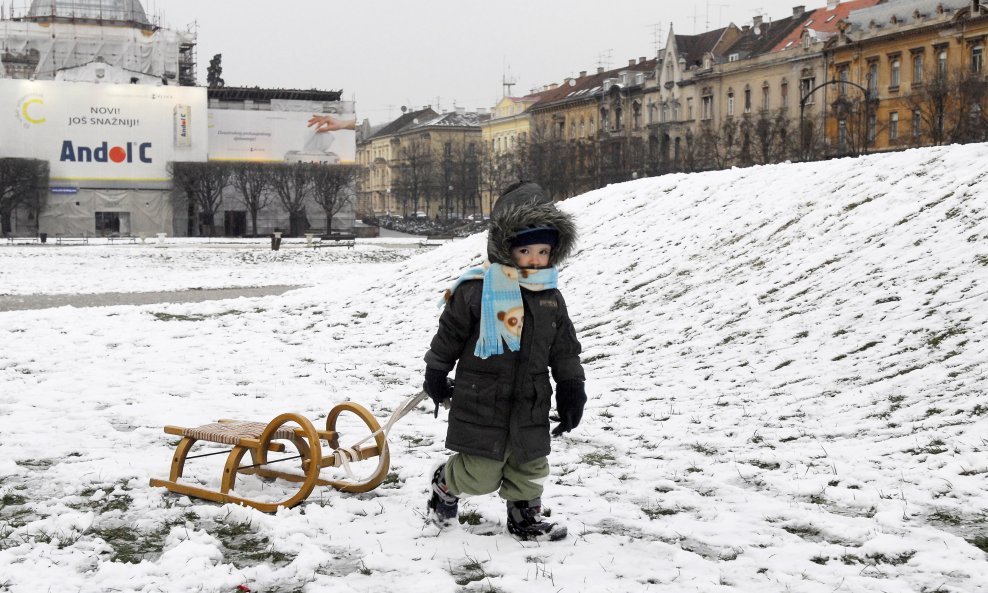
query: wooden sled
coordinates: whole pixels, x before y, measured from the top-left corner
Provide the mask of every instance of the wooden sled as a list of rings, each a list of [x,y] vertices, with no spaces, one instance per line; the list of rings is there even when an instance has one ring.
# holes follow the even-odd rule
[[[182,437],[175,450],[168,480],[150,479],[150,486],[163,487],[173,492],[216,502],[243,504],[265,512],[274,512],[281,507],[290,508],[304,501],[317,486],[328,486],[344,492],[355,493],[367,492],[379,486],[387,475],[390,463],[387,435],[394,423],[426,397],[424,391],[405,401],[382,428],[375,417],[364,407],[353,402],[336,404],[327,415],[325,430],[318,430],[308,418],[294,413],[281,414],[268,423],[226,420],[193,428],[166,426],[163,432]],[[187,460],[198,457],[188,455],[198,441],[231,445],[224,467],[219,491],[180,482]],[[281,502],[265,502],[232,494],[238,475],[255,475],[264,478],[283,479],[300,485],[297,492]],[[340,448],[337,422],[342,412],[354,413],[372,433],[356,444]],[[350,469],[350,463],[374,458],[378,459],[376,468],[370,476],[362,479],[355,478]],[[323,468],[342,468],[347,475],[346,479],[332,480],[319,477]],[[286,452],[286,441],[291,443],[299,453],[295,456],[269,460],[268,452]],[[296,459],[301,473],[290,472],[272,464]],[[244,456],[250,453],[250,465],[242,466]],[[332,452],[323,456],[325,444]],[[362,445],[373,438],[373,444]],[[219,453],[206,453],[203,457]]]

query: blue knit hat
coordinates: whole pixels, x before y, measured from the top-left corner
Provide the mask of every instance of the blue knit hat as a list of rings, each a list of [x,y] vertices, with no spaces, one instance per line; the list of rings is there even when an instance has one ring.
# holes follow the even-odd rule
[[[546,226],[541,227],[520,229],[510,240],[510,247],[513,248],[536,244],[546,244],[554,247],[558,244],[559,236],[558,230],[552,227]]]

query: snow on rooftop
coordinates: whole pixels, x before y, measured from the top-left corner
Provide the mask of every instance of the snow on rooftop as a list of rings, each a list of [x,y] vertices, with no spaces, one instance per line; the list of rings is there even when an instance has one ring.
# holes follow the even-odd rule
[[[0,496],[0,582],[11,592],[49,590],[250,590],[456,591],[489,588],[501,591],[983,591],[988,578],[985,521],[988,516],[988,307],[988,145],[968,145],[913,150],[869,157],[657,177],[606,187],[561,204],[576,216],[582,238],[574,257],[560,272],[561,288],[583,344],[590,399],[580,428],[555,442],[544,503],[570,525],[571,538],[558,544],[519,543],[502,532],[504,508],[495,495],[465,499],[462,509],[481,524],[440,531],[423,520],[429,471],[442,456],[445,421],[424,407],[401,421],[392,434],[392,476],[376,491],[359,496],[319,490],[308,504],[273,516],[179,497],[147,486],[149,476],[165,476],[174,440],[160,432],[164,424],[192,426],[226,416],[265,420],[290,409],[317,419],[339,400],[359,401],[382,419],[422,384],[423,354],[437,323],[436,298],[460,271],[482,260],[486,239],[478,235],[425,252],[358,242],[356,252],[269,251],[262,245],[223,248],[181,243],[166,246],[0,247],[0,286],[59,291],[79,285],[193,288],[211,278],[246,286],[287,279],[312,286],[280,296],[212,302],[0,313]],[[189,462],[188,478],[217,485],[222,463]],[[262,495],[281,486],[244,477],[237,487]]]

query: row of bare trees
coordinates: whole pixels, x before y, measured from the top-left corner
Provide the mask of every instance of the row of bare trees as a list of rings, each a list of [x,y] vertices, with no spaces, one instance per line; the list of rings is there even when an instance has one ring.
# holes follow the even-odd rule
[[[310,201],[321,207],[325,215],[325,230],[331,231],[333,218],[353,203],[359,168],[353,165],[332,165],[313,163],[201,162],[174,162],[169,165],[175,191],[193,204],[202,223],[201,233],[212,235],[216,233],[215,215],[222,209],[225,190],[232,187],[235,191],[237,200],[249,214],[252,235],[258,235],[257,219],[260,212],[276,203],[282,207],[289,217],[289,235],[298,236],[309,228],[305,207]]]
[[[0,232],[5,235],[13,231],[12,221],[15,212],[20,208],[27,209],[36,221],[42,207],[42,196],[46,194],[49,180],[49,166],[47,161],[35,159],[13,158],[0,158]]]
[[[876,149],[878,135],[884,135],[890,148],[897,148],[988,141],[988,85],[983,76],[969,73],[926,73],[926,83],[913,89],[896,103],[899,109],[883,106],[883,118],[878,117],[879,101],[855,92],[841,93],[823,109],[807,113],[800,131],[800,121],[787,110],[762,111],[725,118],[717,124],[712,120],[677,134],[681,141],[672,146],[667,144],[679,124],[661,124],[621,135],[599,134],[597,138],[562,139],[547,126],[534,122],[527,142],[510,153],[495,155],[484,152],[482,176],[492,190],[520,177],[537,181],[557,199],[640,176],[722,169],[735,166],[777,163],[789,160],[818,160],[835,156],[860,155]],[[838,136],[827,138],[827,121]]]
[[[465,138],[444,143],[439,152],[428,139],[413,138],[404,142],[398,151],[398,158],[392,166],[392,191],[398,198],[404,216],[408,216],[421,211],[429,210],[432,205],[446,219],[465,216],[479,211],[479,193],[486,181],[483,177],[485,155],[475,142]]]

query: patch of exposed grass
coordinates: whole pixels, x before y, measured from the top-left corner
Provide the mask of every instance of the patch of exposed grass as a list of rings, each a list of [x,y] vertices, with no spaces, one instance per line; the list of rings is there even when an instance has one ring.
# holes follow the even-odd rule
[[[460,524],[465,524],[473,526],[481,524],[483,520],[482,515],[476,511],[467,511],[463,512],[460,512],[457,517]]]
[[[597,451],[585,454],[581,458],[581,462],[585,464],[599,467],[603,467],[609,465],[615,461],[615,458],[612,452],[605,450]]]
[[[703,444],[698,442],[690,445],[690,449],[705,455],[713,455],[717,453],[717,449],[709,445]]]
[[[936,438],[931,440],[928,444],[922,447],[907,449],[905,452],[915,455],[927,454],[936,455],[941,454],[947,451],[946,444],[943,440]]]
[[[798,524],[796,525],[791,525],[783,526],[782,529],[787,532],[798,536],[804,539],[809,539],[817,537],[821,533],[819,529],[811,525],[804,525]]]
[[[979,535],[967,541],[984,552],[988,553],[988,536],[984,535]]]
[[[749,464],[764,470],[775,470],[780,469],[781,465],[777,462],[774,462],[758,460],[751,460],[747,462],[750,463]]]
[[[651,520],[654,520],[660,517],[674,515],[680,513],[679,509],[664,508],[656,506],[648,506],[642,508],[642,512]]]
[[[961,326],[954,326],[943,331],[933,333],[926,341],[927,346],[931,348],[938,348],[943,341],[953,336],[966,333],[966,329]]]
[[[277,566],[283,566],[289,564],[295,556],[275,549],[270,539],[255,532],[251,522],[222,522],[218,523],[210,532],[221,541],[224,551],[224,557],[238,568],[243,568],[260,564],[273,564]]]
[[[962,519],[959,515],[943,509],[938,509],[930,515],[930,519],[941,523],[955,526],[962,524]]]

